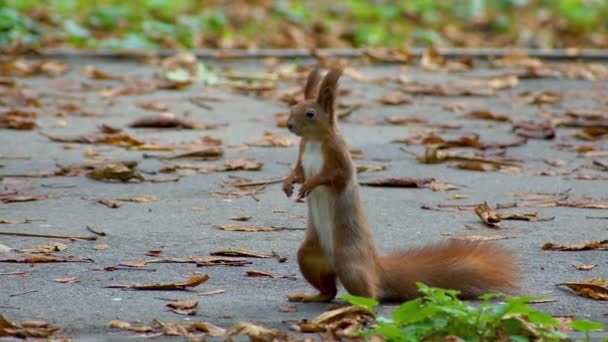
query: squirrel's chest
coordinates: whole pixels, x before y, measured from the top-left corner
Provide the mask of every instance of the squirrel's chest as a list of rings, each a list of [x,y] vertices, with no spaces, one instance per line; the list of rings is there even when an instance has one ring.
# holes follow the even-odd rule
[[[309,178],[319,173],[323,167],[324,163],[324,157],[321,143],[315,142],[307,142],[304,147],[302,158],[302,165],[304,172],[305,177]]]

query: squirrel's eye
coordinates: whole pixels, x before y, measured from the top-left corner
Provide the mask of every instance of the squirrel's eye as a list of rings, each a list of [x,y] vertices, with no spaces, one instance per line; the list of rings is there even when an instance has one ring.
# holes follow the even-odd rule
[[[315,111],[313,110],[309,110],[307,111],[306,111],[305,115],[307,116],[305,117],[312,118],[315,116]]]

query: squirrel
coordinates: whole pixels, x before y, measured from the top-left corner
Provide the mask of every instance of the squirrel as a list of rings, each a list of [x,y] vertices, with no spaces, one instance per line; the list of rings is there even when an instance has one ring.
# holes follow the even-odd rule
[[[308,222],[304,240],[297,253],[299,267],[305,279],[318,290],[317,294],[294,293],[287,296],[291,302],[327,302],[333,300],[337,293],[337,280],[352,295],[369,297],[382,301],[404,301],[420,296],[416,283],[421,282],[428,286],[458,290],[462,299],[472,299],[490,290],[512,290],[517,288],[519,268],[509,250],[490,243],[457,240],[399,252],[382,257],[377,252],[361,199],[355,168],[346,143],[338,128],[334,105],[336,101],[338,81],[342,73],[342,68],[331,68],[323,78],[318,66],[308,76],[304,89],[304,100],[291,107],[287,125],[288,130],[301,138],[296,166],[285,179],[282,188],[287,197],[291,197],[295,183],[302,184],[299,190],[298,202],[306,198],[308,209]]]

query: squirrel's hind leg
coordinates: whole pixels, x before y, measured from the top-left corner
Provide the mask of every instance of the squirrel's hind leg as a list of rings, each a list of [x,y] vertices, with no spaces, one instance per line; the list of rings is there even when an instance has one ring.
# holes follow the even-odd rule
[[[309,223],[305,239],[298,251],[298,261],[300,269],[305,279],[320,292],[317,294],[309,294],[295,293],[287,295],[290,301],[301,302],[328,302],[335,298],[337,292],[336,275],[332,265],[326,256],[322,248],[314,227]]]

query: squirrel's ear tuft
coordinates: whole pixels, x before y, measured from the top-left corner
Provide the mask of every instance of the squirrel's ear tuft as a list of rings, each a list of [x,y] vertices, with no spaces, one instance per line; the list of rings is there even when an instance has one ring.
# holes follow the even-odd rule
[[[324,78],[320,86],[319,91],[318,99],[317,100],[320,106],[329,114],[330,120],[333,123],[335,120],[334,110],[334,106],[335,100],[337,96],[337,89],[338,81],[343,71],[343,68],[332,68],[327,74]]]
[[[320,78],[321,74],[319,66],[317,65],[310,73],[307,79],[307,81],[304,89],[304,93],[305,99],[313,99],[315,98],[316,92]]]

